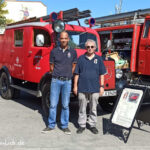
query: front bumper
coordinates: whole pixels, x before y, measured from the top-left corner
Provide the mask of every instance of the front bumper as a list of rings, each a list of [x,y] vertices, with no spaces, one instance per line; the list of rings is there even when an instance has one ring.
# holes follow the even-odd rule
[[[107,90],[109,91],[104,91],[104,94],[101,96],[99,97],[106,97],[113,96],[117,96],[117,90]]]

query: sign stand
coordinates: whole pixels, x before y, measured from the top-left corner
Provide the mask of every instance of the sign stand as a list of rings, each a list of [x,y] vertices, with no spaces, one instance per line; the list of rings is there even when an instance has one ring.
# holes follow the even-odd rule
[[[131,130],[132,128],[127,129],[125,128],[112,123],[110,119],[103,118],[103,134],[106,135],[104,134],[109,134],[113,135],[117,137],[121,140],[122,140],[126,143],[127,143],[129,136],[131,132]]]
[[[133,86],[126,86],[122,91],[122,92],[118,98],[110,119],[107,119],[103,118],[103,133],[106,134],[107,132],[114,135],[118,136],[118,137],[123,139],[126,144],[127,142],[129,137],[138,113],[138,111],[139,111],[145,95],[147,91],[147,88],[143,87]]]

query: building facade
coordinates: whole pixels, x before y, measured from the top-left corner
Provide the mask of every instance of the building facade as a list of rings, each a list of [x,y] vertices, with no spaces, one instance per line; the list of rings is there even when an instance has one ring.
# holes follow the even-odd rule
[[[16,22],[17,21],[23,20],[33,17],[39,17],[47,15],[47,9],[46,4],[45,6],[42,2],[38,1],[27,1],[11,0],[5,0],[5,1],[7,4],[6,9],[7,9],[9,13],[6,15],[5,15],[7,19],[11,19]]]

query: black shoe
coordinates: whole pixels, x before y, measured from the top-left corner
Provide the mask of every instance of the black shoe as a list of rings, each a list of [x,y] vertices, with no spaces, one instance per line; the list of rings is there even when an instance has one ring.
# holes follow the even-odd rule
[[[47,127],[40,132],[42,133],[46,133],[50,131],[54,130],[54,128],[51,128]]]
[[[76,130],[77,134],[81,134],[85,129],[84,127],[79,127],[77,131]]]
[[[62,130],[65,134],[70,135],[71,135],[71,132],[69,128],[62,128]]]
[[[97,134],[98,134],[98,129],[95,127],[91,127],[90,129],[92,133]]]

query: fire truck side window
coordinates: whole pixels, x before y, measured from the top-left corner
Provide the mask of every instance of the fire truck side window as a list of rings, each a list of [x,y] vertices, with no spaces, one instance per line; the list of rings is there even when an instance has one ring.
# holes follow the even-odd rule
[[[147,38],[148,36],[148,35],[150,28],[150,20],[147,20],[145,24],[144,32],[143,37],[143,38]]]
[[[101,42],[101,50],[103,51],[107,49],[107,43],[109,39],[110,41],[110,31],[103,31],[99,33],[100,38]]]
[[[89,39],[91,39],[95,41],[97,46],[97,39],[95,35],[87,32],[73,32],[69,31],[68,33],[70,38],[69,45],[71,48],[84,49],[85,49],[85,42]],[[95,50],[98,51],[98,48]]]
[[[44,37],[44,45],[41,47],[47,47],[51,46],[51,41],[50,36],[48,32],[42,29],[34,29],[34,32],[33,43],[34,41],[33,45],[34,47],[38,47],[36,44],[36,37],[38,34],[42,34]]]
[[[23,45],[23,30],[21,29],[17,30],[15,30],[14,33],[14,43],[15,47],[22,47]]]
[[[69,35],[70,40],[69,42],[69,46],[74,49],[79,49],[83,50],[81,49],[85,50],[85,42],[89,39],[91,39],[95,41],[97,46],[97,40],[96,35],[86,32],[79,32],[71,31],[67,31],[67,32]],[[60,43],[61,42],[57,41],[57,45],[60,45]],[[58,39],[60,35],[58,33],[57,37]],[[95,50],[98,51],[98,48]]]

